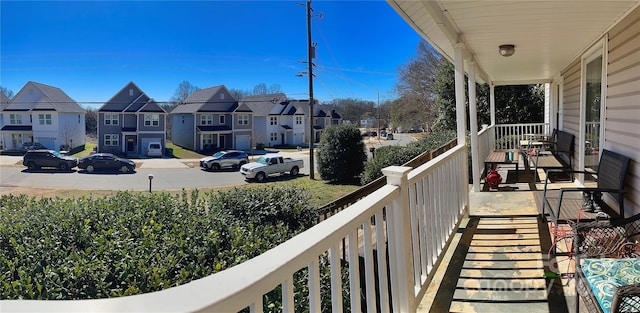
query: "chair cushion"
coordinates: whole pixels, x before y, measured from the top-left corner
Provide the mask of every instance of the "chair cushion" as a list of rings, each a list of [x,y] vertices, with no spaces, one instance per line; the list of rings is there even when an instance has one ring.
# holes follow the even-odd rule
[[[588,283],[600,306],[605,313],[610,312],[612,299],[615,292],[618,287],[624,285],[640,283],[640,259],[636,258],[626,258],[622,259],[608,258],[600,258],[596,259],[584,259],[581,266],[582,271]]]

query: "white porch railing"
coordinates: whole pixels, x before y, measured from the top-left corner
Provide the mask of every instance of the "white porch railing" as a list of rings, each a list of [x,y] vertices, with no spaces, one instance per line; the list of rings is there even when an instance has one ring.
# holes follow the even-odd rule
[[[496,140],[495,133],[495,125],[490,125],[492,126],[484,127],[478,134],[478,159],[474,161],[476,161],[480,170],[480,174],[481,176],[484,169],[484,161],[490,153],[495,150],[495,144]]]
[[[88,311],[185,312],[235,312],[248,308],[253,312],[262,312],[264,295],[274,290],[281,295],[281,311],[295,312],[294,294],[308,288],[308,304],[310,312],[320,312],[324,303],[334,312],[350,311],[359,312],[365,310],[369,312],[415,312],[419,303],[427,288],[432,272],[468,205],[468,181],[465,173],[467,165],[467,151],[465,145],[459,145],[415,169],[393,166],[382,170],[387,177],[386,185],[344,210],[280,245],[248,261],[226,270],[181,286],[142,295],[108,299],[65,301],[3,300],[0,305],[3,311],[45,311],[84,312]],[[308,284],[295,291],[294,277],[307,270]],[[348,243],[345,265],[339,260],[343,239]],[[330,275],[330,286],[321,286],[322,273]],[[349,290],[350,299],[343,299],[343,285]],[[360,274],[365,276],[364,291],[360,288]],[[343,308],[343,303],[348,303],[351,308]],[[342,275],[342,270],[348,270],[348,275]],[[380,294],[376,300],[376,288]],[[388,260],[384,252],[388,249]]]
[[[518,149],[520,144],[520,140],[525,140],[529,139],[527,135],[531,134],[534,135],[543,135],[551,133],[548,123],[529,123],[525,124],[501,124],[495,125],[495,150],[511,150]]]

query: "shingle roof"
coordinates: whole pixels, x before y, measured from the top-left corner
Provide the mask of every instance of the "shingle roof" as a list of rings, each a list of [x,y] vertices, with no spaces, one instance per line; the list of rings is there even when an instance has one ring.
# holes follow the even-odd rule
[[[200,131],[206,132],[221,131],[231,131],[232,129],[228,126],[220,125],[216,125],[218,126],[197,126],[197,129]]]
[[[59,88],[31,81],[29,81],[14,97],[5,109],[12,109],[19,110],[23,109],[38,110],[52,110],[65,113],[85,113],[85,112],[76,101],[71,98]],[[36,89],[40,93],[41,97],[36,100],[22,101],[23,93],[32,88]],[[29,94],[29,98],[33,99],[33,95]]]
[[[286,95],[283,93],[276,93],[272,94],[249,96],[243,97],[239,102],[244,103],[254,112],[256,116],[266,116],[272,114],[279,114],[282,109],[282,107],[286,107]]]
[[[98,111],[101,112],[128,112],[132,113],[139,112],[151,112],[166,113],[166,111],[161,107],[151,98],[142,91],[133,81],[128,83],[101,107]]]
[[[237,107],[236,100],[231,95],[224,85],[217,86],[195,91],[169,113],[173,114],[203,112],[233,112]],[[230,98],[220,99],[214,99],[214,96],[222,92]]]
[[[31,131],[32,129],[32,125],[5,125],[7,126],[3,126],[0,130],[5,131]]]

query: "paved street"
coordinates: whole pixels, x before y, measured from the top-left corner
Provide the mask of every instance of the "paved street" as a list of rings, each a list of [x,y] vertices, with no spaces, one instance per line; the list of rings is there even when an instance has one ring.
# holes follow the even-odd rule
[[[76,169],[69,173],[63,173],[52,170],[28,171],[22,164],[22,157],[8,156],[1,155],[0,160],[0,189],[9,190],[13,187],[23,187],[61,189],[96,190],[149,190],[149,174],[153,174],[152,189],[157,190],[179,190],[183,188],[209,188],[213,187],[243,185],[248,183],[239,172],[234,170],[224,170],[217,172],[207,172],[200,169],[197,159],[150,159],[134,160],[137,164],[136,172],[128,174],[100,173],[87,174]],[[378,148],[384,145],[406,144],[414,140],[407,134],[397,134],[396,139],[390,140],[365,139],[368,148],[372,146]],[[301,175],[309,175],[309,154],[307,149],[297,152],[282,152],[283,156],[304,159],[304,168],[300,170]]]

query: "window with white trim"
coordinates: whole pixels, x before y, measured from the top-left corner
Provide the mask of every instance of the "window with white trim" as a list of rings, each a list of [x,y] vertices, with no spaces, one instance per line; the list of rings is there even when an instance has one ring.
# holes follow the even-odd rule
[[[219,118],[219,124],[225,124],[225,115],[220,115]]]
[[[119,146],[119,135],[117,134],[105,134],[104,137],[104,145],[107,146]]]
[[[39,125],[51,125],[52,123],[52,115],[50,114],[38,114]]]
[[[277,116],[273,116],[271,117],[270,118],[270,125],[276,125],[278,124],[278,120]]]
[[[204,145],[208,145],[213,144],[213,138],[214,138],[213,134],[203,134],[202,137],[203,143]]]
[[[107,125],[118,125],[119,123],[119,115],[116,113],[105,113],[104,116],[104,124]]]
[[[201,125],[213,125],[213,115],[209,114],[207,115],[201,115]]]
[[[248,125],[249,123],[249,115],[243,114],[238,116],[238,125]]]
[[[277,141],[278,139],[278,134],[276,133],[270,133],[270,141]]]
[[[19,114],[10,114],[10,124],[22,124],[22,116]]]
[[[159,114],[144,114],[144,126],[159,126]]]
[[[301,116],[296,116],[295,119],[295,124],[298,125],[302,125],[303,123],[303,117]]]

